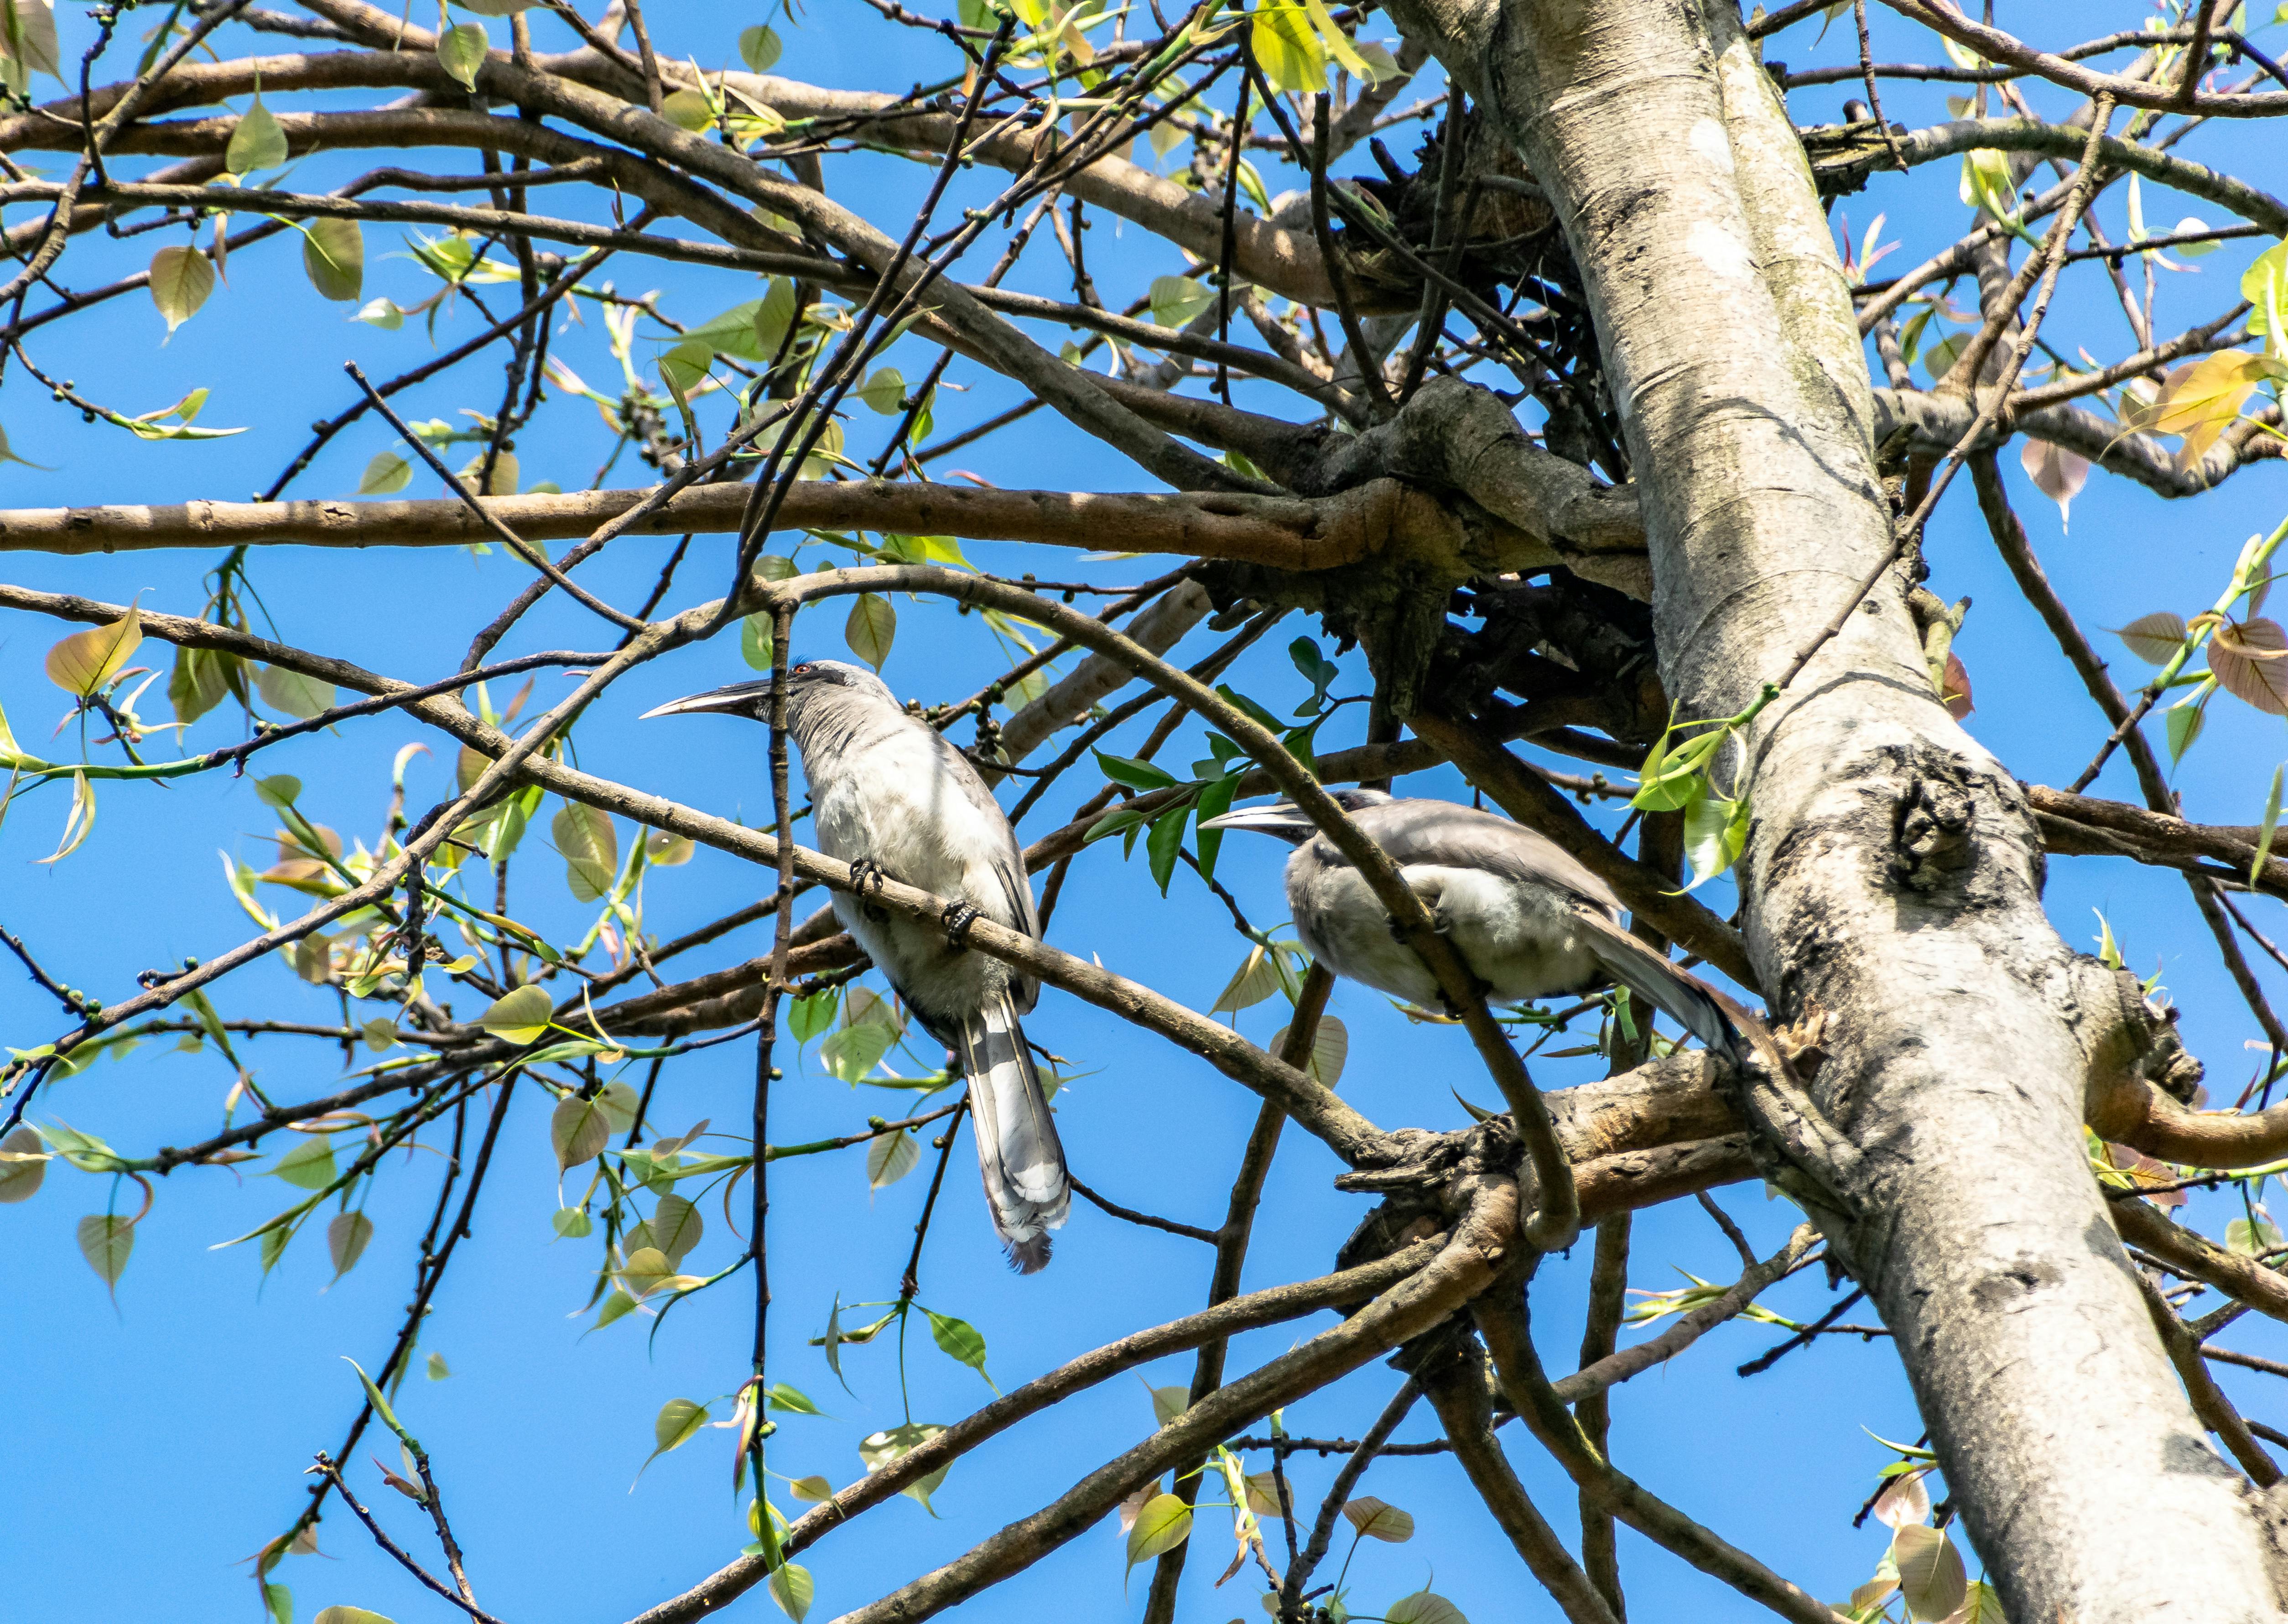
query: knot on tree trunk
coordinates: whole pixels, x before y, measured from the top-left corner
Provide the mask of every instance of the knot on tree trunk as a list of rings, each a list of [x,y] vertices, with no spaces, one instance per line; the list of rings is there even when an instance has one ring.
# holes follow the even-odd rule
[[[1336,1188],[1352,1193],[1379,1193],[1386,1198],[1361,1222],[1338,1253],[1338,1268],[1347,1269],[1377,1260],[1428,1236],[1456,1227],[1490,1182],[1531,1182],[1531,1174],[1521,1166],[1524,1150],[1507,1117],[1495,1115],[1466,1129],[1442,1133],[1402,1128],[1387,1135],[1392,1159],[1338,1176]],[[1530,1206],[1529,1192],[1520,1190],[1520,1206]]]
[[[1920,772],[1910,781],[1895,810],[1891,872],[1894,881],[1925,896],[1944,888],[1973,866],[1976,861],[1974,800],[1970,788],[1955,777]]]
[[[2077,960],[2083,981],[2076,1030],[2088,1063],[2085,1083],[2085,1117],[2091,1128],[2105,1140],[2125,1140],[2136,1134],[2153,1110],[2154,1089],[2183,1105],[2194,1105],[2205,1069],[2186,1048],[2178,1029],[2179,1010],[2154,1003],[2135,975],[2085,957]]]

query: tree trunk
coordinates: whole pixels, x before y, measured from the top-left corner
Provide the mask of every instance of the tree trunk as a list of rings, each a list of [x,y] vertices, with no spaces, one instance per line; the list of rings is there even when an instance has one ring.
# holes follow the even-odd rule
[[[1967,1533],[2018,1624],[2277,1620],[2280,1512],[2212,1449],[2153,1332],[2082,1148],[2084,1088],[2153,1037],[2144,1007],[2059,938],[2042,912],[2042,848],[2014,778],[1935,704],[1900,571],[1893,571],[1759,721],[1750,744],[1754,822],[1739,872],[1750,951],[1815,1103],[1847,1142],[1833,1158],[1798,1164],[1817,1219],[1891,1326]],[[1663,678],[1687,719],[1732,715],[1785,672],[1892,547],[1891,513],[1875,465],[1871,391],[1847,291],[1798,138],[1735,12],[1719,0],[1394,0],[1394,16],[1501,124],[1556,207],[1593,316],[1648,530]]]

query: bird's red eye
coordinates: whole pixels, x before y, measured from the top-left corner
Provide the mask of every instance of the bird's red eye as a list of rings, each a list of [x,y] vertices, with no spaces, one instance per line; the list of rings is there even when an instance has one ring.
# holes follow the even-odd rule
[[[804,674],[811,673],[814,669],[813,664],[809,662],[804,662],[792,668],[795,674]]]

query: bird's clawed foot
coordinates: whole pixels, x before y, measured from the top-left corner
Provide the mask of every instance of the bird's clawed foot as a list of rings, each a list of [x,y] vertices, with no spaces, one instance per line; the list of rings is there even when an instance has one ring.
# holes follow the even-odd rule
[[[880,864],[871,858],[862,856],[850,863],[851,888],[854,894],[862,896],[870,889],[878,894],[889,877]]]
[[[965,949],[968,945],[966,935],[980,916],[979,911],[966,902],[956,901],[947,906],[943,917],[947,939],[957,949]]]

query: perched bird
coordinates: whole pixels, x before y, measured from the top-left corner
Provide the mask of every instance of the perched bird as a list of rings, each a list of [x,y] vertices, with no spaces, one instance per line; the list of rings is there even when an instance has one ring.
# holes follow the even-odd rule
[[[816,659],[794,665],[787,673],[787,727],[802,759],[819,849],[853,866],[858,890],[832,894],[833,911],[926,1030],[961,1059],[984,1184],[997,1230],[1020,1272],[1037,1271],[1050,1258],[1049,1230],[1063,1224],[1071,1187],[1061,1143],[1019,1020],[1036,1003],[1038,983],[960,941],[978,916],[1037,937],[1040,929],[1021,849],[1007,819],[973,766],[936,730],[906,712],[876,674],[847,663]],[[768,723],[771,684],[767,680],[737,683],[656,707],[646,716],[720,712]],[[863,896],[869,877],[884,876],[957,902],[942,927],[895,914]]]
[[[1741,1035],[1714,991],[1621,927],[1619,901],[1607,885],[1546,838],[1506,819],[1458,804],[1420,799],[1398,800],[1376,790],[1331,792],[1359,828],[1388,856],[1477,982],[1498,1002],[1521,1003],[1593,991],[1617,982],[1633,996],[1668,1013],[1712,1050],[1736,1062]],[[1303,944],[1333,972],[1425,1007],[1441,1002],[1440,988],[1422,959],[1398,936],[1390,916],[1362,875],[1300,809],[1284,801],[1204,819],[1201,827],[1260,831],[1297,847],[1286,867],[1287,900]]]

